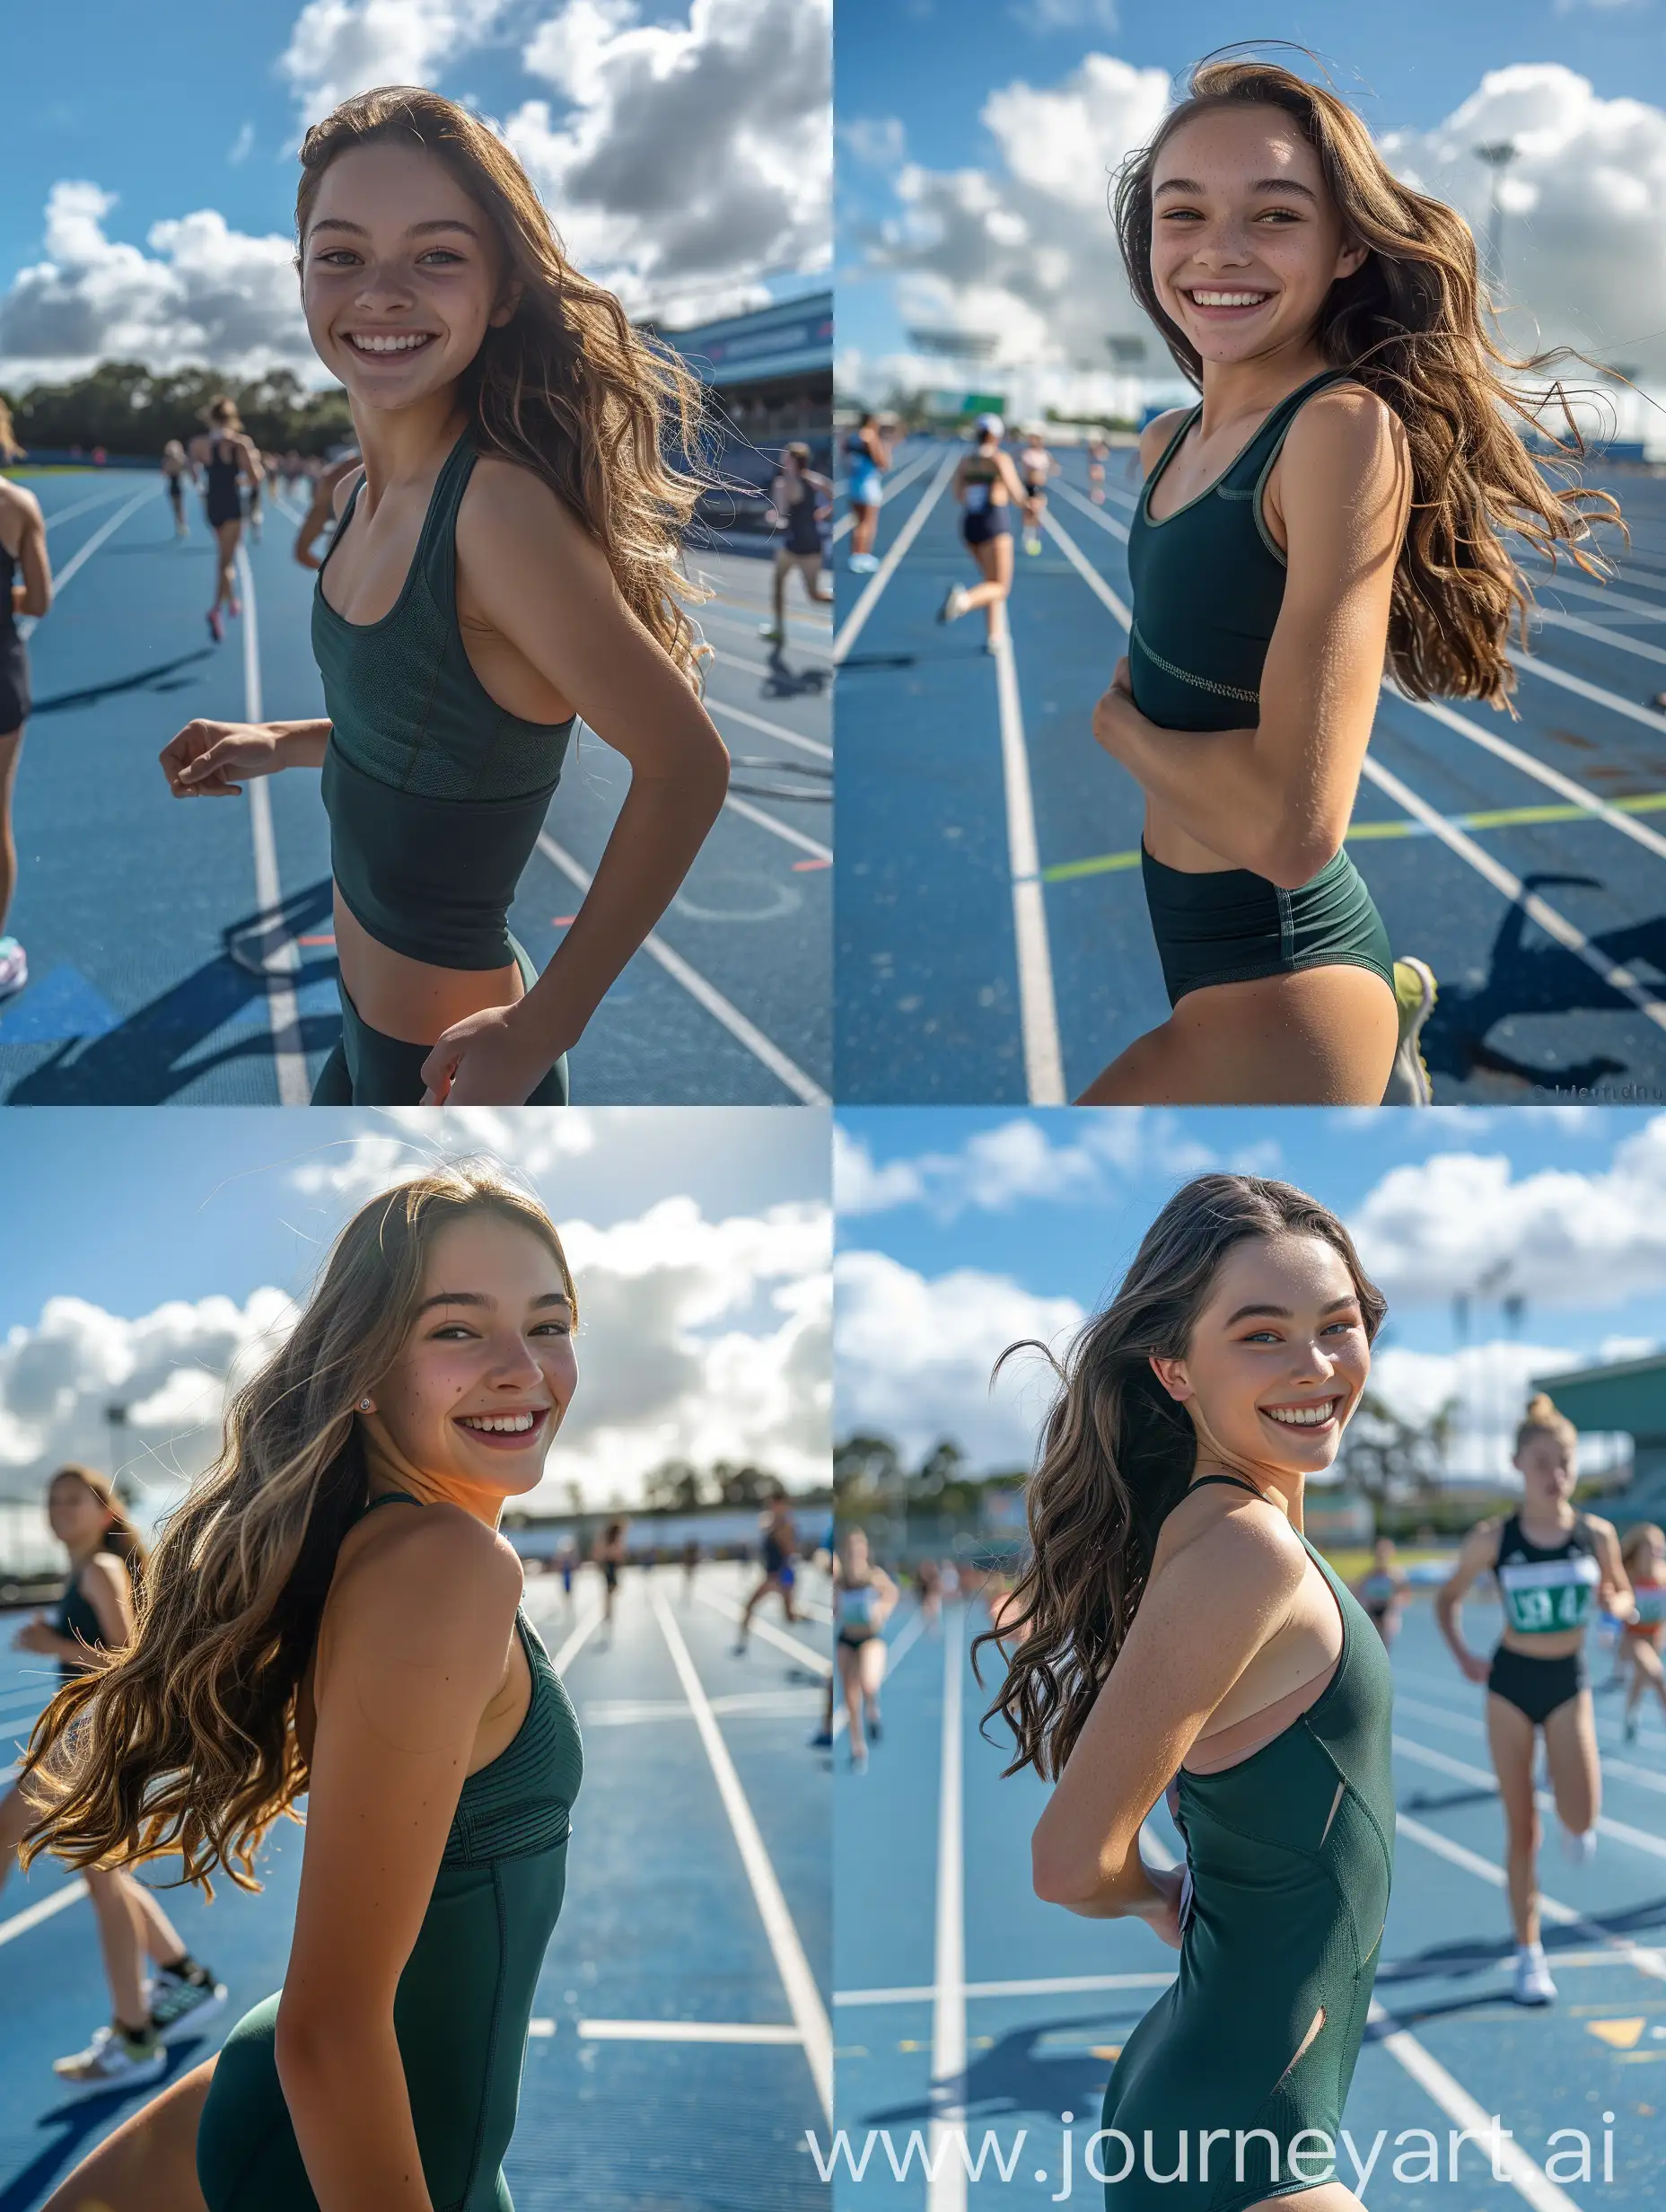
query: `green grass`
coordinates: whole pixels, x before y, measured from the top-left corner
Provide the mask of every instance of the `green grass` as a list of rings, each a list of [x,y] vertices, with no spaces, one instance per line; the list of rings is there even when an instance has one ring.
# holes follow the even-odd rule
[[[1362,1547],[1330,1549],[1320,1546],[1320,1549],[1335,1574],[1346,1583],[1352,1584],[1368,1572],[1373,1563],[1371,1550]],[[1396,1560],[1403,1568],[1431,1560],[1451,1560],[1456,1554],[1448,1549],[1397,1548]]]

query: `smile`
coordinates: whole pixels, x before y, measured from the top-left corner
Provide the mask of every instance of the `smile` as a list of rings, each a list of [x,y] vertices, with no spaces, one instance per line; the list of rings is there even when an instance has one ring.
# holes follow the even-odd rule
[[[347,335],[347,342],[357,353],[375,355],[403,354],[419,350],[434,340],[434,333],[407,333],[377,335],[353,333]]]
[[[502,1415],[458,1417],[457,1425],[478,1435],[497,1437],[501,1436],[523,1441],[539,1430],[546,1417],[545,1409]]]
[[[1268,1418],[1285,1426],[1317,1426],[1326,1425],[1330,1421],[1342,1401],[1339,1397],[1305,1406],[1259,1409]]]
[[[1257,308],[1272,295],[1265,292],[1210,290],[1192,288],[1186,291],[1184,295],[1197,307],[1207,310],[1244,310]]]

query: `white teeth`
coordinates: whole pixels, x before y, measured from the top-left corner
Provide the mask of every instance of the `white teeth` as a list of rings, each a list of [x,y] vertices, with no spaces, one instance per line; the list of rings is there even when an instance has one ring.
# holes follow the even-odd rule
[[[1301,1426],[1312,1426],[1322,1425],[1331,1418],[1339,1400],[1329,1400],[1310,1408],[1299,1409],[1266,1409],[1268,1417],[1285,1425]]]
[[[1194,289],[1190,295],[1196,303],[1207,306],[1231,307],[1258,305],[1267,295],[1256,293],[1252,294],[1208,292]]]
[[[432,334],[413,334],[402,336],[371,337],[355,334],[349,342],[358,350],[374,353],[385,353],[412,350],[428,342]]]
[[[499,1417],[464,1417],[462,1425],[490,1433],[513,1434],[529,1432],[536,1426],[539,1416],[529,1413],[521,1415]]]

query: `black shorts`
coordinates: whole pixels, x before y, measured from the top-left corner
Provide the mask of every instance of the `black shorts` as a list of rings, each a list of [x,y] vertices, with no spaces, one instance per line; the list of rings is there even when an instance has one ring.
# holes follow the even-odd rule
[[[229,500],[210,495],[206,502],[206,519],[211,527],[217,528],[228,522],[243,521],[244,515],[241,499],[234,493]]]
[[[32,706],[28,651],[23,640],[14,635],[0,638],[0,735],[8,735],[19,729],[28,718]]]
[[[997,537],[1012,533],[1010,505],[1003,505],[967,514],[962,522],[962,538],[969,547],[978,545]]]
[[[166,478],[167,495],[176,510],[182,510],[183,503],[183,486],[180,477],[173,476]]]
[[[848,1648],[859,1648],[875,1637],[878,1632],[870,1628],[841,1628],[837,1639],[839,1644]]]
[[[1535,1726],[1541,1725],[1549,1715],[1577,1696],[1587,1684],[1583,1651],[1564,1657],[1538,1659],[1501,1646],[1495,1651],[1486,1688],[1517,1707]]]

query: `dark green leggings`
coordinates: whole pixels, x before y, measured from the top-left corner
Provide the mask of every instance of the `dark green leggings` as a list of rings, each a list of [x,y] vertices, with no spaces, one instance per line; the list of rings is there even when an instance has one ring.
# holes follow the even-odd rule
[[[364,1023],[344,987],[338,982],[342,1015],[342,1035],[322,1069],[311,1096],[312,1105],[382,1104],[420,1104],[425,1089],[421,1071],[431,1047],[390,1038]],[[568,1102],[566,1058],[564,1053],[525,1102],[540,1105],[566,1105]],[[528,993],[538,980],[537,972],[524,949],[512,936],[511,944]]]

